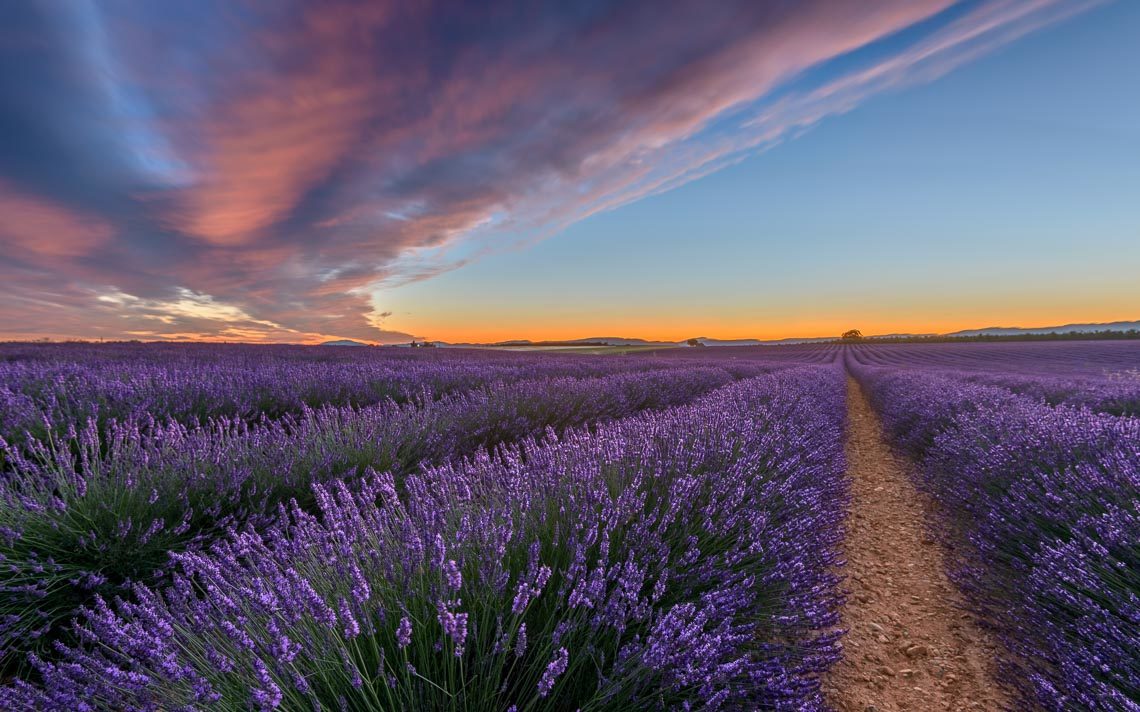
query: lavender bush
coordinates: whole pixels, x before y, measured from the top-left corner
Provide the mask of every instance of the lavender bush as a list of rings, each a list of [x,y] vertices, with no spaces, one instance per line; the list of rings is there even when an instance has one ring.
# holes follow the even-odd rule
[[[258,530],[233,531],[209,550],[177,553],[174,579],[164,588],[137,586],[132,599],[114,604],[99,599],[80,629],[81,643],[61,650],[61,662],[36,662],[43,683],[18,682],[0,691],[0,706],[22,709],[580,709],[802,709],[822,706],[816,674],[837,658],[835,625],[837,552],[845,493],[842,455],[843,381],[837,368],[801,368],[730,385],[688,405],[567,432],[403,476],[371,472],[353,482],[334,480],[314,485],[316,510],[282,504],[278,522]]]

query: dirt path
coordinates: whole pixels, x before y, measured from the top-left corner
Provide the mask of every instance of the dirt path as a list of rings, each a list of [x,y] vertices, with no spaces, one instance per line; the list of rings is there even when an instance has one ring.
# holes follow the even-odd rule
[[[992,671],[993,648],[962,607],[961,597],[945,577],[941,548],[924,535],[924,501],[907,478],[905,466],[884,441],[880,422],[856,381],[848,379],[849,439],[847,445],[848,468],[852,478],[852,502],[845,545],[850,596],[842,614],[842,626],[849,631],[843,642],[845,657],[823,682],[829,703],[842,712],[885,712],[897,710],[999,710],[1009,706],[1009,698],[995,685]]]

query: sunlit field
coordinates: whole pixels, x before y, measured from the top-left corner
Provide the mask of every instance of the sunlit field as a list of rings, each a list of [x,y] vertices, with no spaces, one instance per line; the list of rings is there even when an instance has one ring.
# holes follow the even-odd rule
[[[825,706],[826,677],[845,651],[840,611],[850,593],[842,547],[852,500],[845,451],[849,377],[867,395],[928,510],[951,580],[997,645],[996,664],[1022,703],[1049,709],[1128,709],[1140,703],[1140,513],[1140,342],[1069,342],[687,348],[602,356],[439,349],[161,345],[5,345],[0,350],[0,428],[3,476],[0,504],[0,647],[5,679],[0,706],[6,709],[387,709],[492,710],[799,709]]]

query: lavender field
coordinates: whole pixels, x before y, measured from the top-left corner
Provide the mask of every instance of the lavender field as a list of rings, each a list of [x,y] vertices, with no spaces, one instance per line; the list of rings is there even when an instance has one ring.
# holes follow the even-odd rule
[[[930,502],[925,521],[946,554],[948,574],[1000,651],[993,661],[1021,709],[1140,710],[1140,341],[688,348],[634,355],[592,356],[463,350],[181,345],[6,345],[0,348],[0,708],[36,710],[405,710],[828,709],[828,671],[850,654],[840,616],[849,594],[843,547],[853,503],[845,450],[849,378],[868,396],[920,494]]]

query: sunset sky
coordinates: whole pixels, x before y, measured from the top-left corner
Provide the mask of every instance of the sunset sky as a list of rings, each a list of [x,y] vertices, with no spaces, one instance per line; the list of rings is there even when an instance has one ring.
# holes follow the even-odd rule
[[[0,339],[72,338],[205,339],[306,342],[343,338],[386,343],[417,337],[453,341],[621,336],[657,339],[828,336],[854,326],[869,334],[1140,319],[1140,2],[1083,0],[801,0],[510,2],[69,1],[0,3]]]

